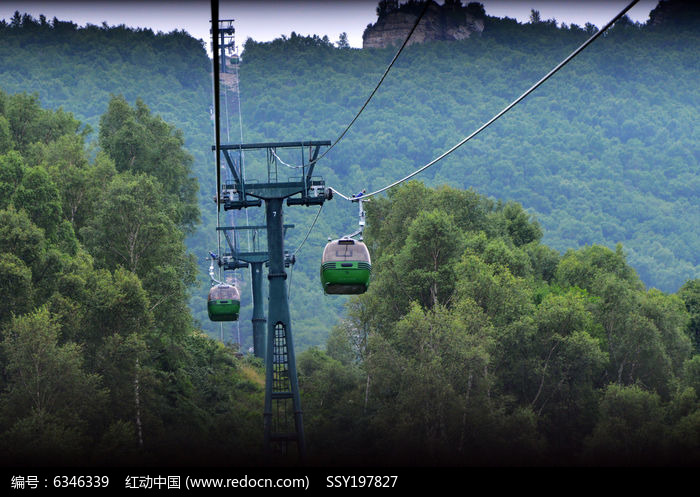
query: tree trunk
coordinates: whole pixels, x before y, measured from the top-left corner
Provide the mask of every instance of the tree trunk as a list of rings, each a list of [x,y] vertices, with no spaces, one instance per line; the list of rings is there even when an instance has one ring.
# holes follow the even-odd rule
[[[139,378],[139,361],[136,357],[136,363],[134,383],[135,399],[136,421],[138,437],[139,447],[143,447],[142,426],[141,424],[140,409]]]
[[[367,374],[366,387],[365,394],[363,410],[363,414],[366,414],[366,411],[368,403],[368,399],[370,382],[370,376],[368,372]]]
[[[467,410],[469,402],[470,392],[472,385],[473,375],[471,370],[469,374],[468,381],[467,390],[465,396],[465,400],[463,412],[460,439],[458,449],[458,451],[460,454],[463,450],[464,440],[465,436],[466,424]]]

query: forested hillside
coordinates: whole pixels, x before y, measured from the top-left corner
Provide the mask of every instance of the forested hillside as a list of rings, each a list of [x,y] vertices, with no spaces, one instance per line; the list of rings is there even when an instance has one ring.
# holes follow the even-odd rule
[[[210,112],[212,101],[211,63],[201,43],[183,32],[155,33],[149,30],[135,30],[121,26],[91,26],[80,28],[72,22],[42,17],[38,19],[17,13],[12,19],[0,24],[0,89],[8,93],[36,93],[42,106],[71,112],[81,121],[86,139],[91,146],[97,141],[99,122],[112,96],[117,95],[133,106],[139,98],[147,108],[180,131],[186,152],[191,155],[192,169],[199,182],[198,201],[202,222],[187,234],[187,246],[197,259],[199,287],[192,289],[190,303],[195,320],[212,336],[220,337],[219,325],[209,322],[206,310],[206,296],[209,280],[207,255],[210,250],[217,251],[216,212],[212,199],[215,191],[215,165],[211,149],[214,133]],[[300,327],[298,342],[302,347],[322,343],[327,335],[328,326],[335,322],[343,302],[336,299],[326,301],[318,315],[299,312],[299,304],[293,310],[295,320],[305,318]],[[241,322],[224,330],[224,341],[237,341],[239,330],[245,347],[252,345],[251,324],[252,307],[247,271],[237,271],[242,291]],[[295,271],[294,283],[303,289],[291,296],[311,294],[311,298],[318,299],[320,287],[317,281],[317,263],[315,254]],[[164,168],[169,168],[169,144],[146,151]],[[237,109],[232,102],[230,115],[231,131],[224,134],[234,137],[240,136],[240,129],[231,126],[239,121],[232,115]],[[131,147],[131,130],[124,130],[113,142]],[[298,244],[305,234],[301,225],[295,233],[292,229],[290,245]],[[289,223],[304,222],[312,216],[305,209]],[[245,222],[245,215],[234,213],[239,223]],[[256,213],[249,213],[250,222],[256,219]],[[231,221],[222,215],[221,225]],[[229,89],[228,99],[234,98]]]
[[[545,229],[545,241],[558,250],[598,243],[611,247],[621,241],[645,284],[673,293],[688,279],[697,277],[699,264],[698,139],[699,95],[697,89],[698,30],[681,30],[673,26],[646,27],[622,24],[600,39],[505,117],[421,177],[429,184],[473,188],[494,198],[516,200],[536,215]],[[590,35],[581,27],[558,28],[552,23],[525,24],[489,18],[482,36],[456,42],[437,42],[408,46],[366,111],[331,155],[324,171],[345,193],[380,188],[433,159],[484,123],[538,80]],[[295,37],[266,44],[247,43],[241,73],[244,123],[269,140],[297,134],[333,136],[351,119],[374,83],[397,49],[339,50],[321,41]]]
[[[357,206],[337,196],[325,204],[311,233],[317,208],[285,207],[288,251],[303,245],[287,278],[310,462],[317,464],[700,464],[700,260],[698,28],[694,17],[680,24],[665,16],[663,22],[635,25],[624,19],[520,105],[471,142],[418,177],[368,201],[365,240],[372,253],[372,280],[367,294],[350,298],[323,295],[317,273],[325,240],[357,229]],[[71,22],[17,15],[0,27],[0,437],[4,462],[85,464],[261,461],[263,381],[261,362],[211,338],[221,331],[206,319],[207,252],[217,249],[210,62],[201,43],[183,32],[165,34],[104,25],[79,28]],[[436,157],[493,116],[584,41],[593,29],[536,20],[527,24],[487,16],[482,36],[408,46],[366,110],[344,138],[315,168],[328,184],[344,194],[383,187]],[[321,38],[292,35],[267,44],[247,40],[240,67],[241,130],[235,91],[224,93],[226,142],[333,140],[353,118],[397,49],[354,50]],[[243,298],[240,321],[224,331],[224,342],[236,341],[240,328],[244,350],[250,345],[250,285],[245,271],[237,271]],[[247,178],[264,180],[266,157],[246,153]],[[260,223],[261,209],[221,216],[220,224]],[[293,166],[302,159],[280,149],[281,158]],[[279,163],[279,177],[296,175]]]
[[[260,363],[235,359],[235,351],[209,338],[194,327],[188,304],[188,288],[195,278],[196,266],[183,241],[198,216],[190,156],[183,148],[182,134],[150,112],[140,100],[133,108],[121,98],[111,99],[99,122],[99,152],[92,158],[79,122],[69,112],[42,109],[34,96],[0,94],[0,296],[0,331],[0,436],[3,464],[120,464],[164,460],[175,462],[230,453],[232,447],[261,446],[256,425],[261,408],[262,386]],[[151,147],[168,149],[166,169],[150,154]],[[129,135],[132,148],[112,146],[122,136]]]
[[[537,217],[544,229],[544,241],[559,252],[596,243],[613,248],[621,242],[630,262],[646,285],[670,293],[699,275],[698,132],[697,52],[699,31],[692,21],[679,26],[667,18],[663,24],[644,26],[621,22],[488,131],[420,176],[428,184],[472,188],[493,198],[517,201]],[[437,156],[483,123],[532,84],[585,39],[593,27],[559,26],[549,20],[526,24],[486,16],[484,34],[456,42],[433,42],[407,47],[371,104],[342,141],[315,170],[332,186],[347,194],[388,184]],[[5,92],[37,92],[42,105],[72,112],[80,120],[95,129],[111,95],[122,95],[132,106],[139,97],[150,110],[182,131],[186,150],[194,157],[193,170],[200,183],[199,204],[203,222],[186,242],[199,261],[200,290],[194,290],[191,302],[195,318],[214,336],[220,330],[206,321],[206,253],[216,247],[213,177],[210,63],[200,43],[181,31],[167,34],[104,25],[81,28],[67,21],[36,19],[18,14],[0,27],[0,86]],[[239,73],[244,142],[334,138],[354,116],[397,48],[362,50],[339,48],[326,39],[293,35],[268,44],[247,40]],[[323,297],[317,281],[318,261],[326,238],[355,231],[356,209],[336,199],[328,204],[298,258],[293,277],[292,312],[300,346],[320,344],[341,311],[342,299]],[[288,221],[297,226],[288,233],[288,249],[296,249],[316,213],[314,209],[286,209]],[[240,326],[246,348],[250,343],[250,305],[246,271],[238,271],[244,296]],[[229,90],[226,138],[235,143],[240,138],[235,94]],[[260,180],[262,173],[254,165],[265,160],[251,154],[248,177]],[[235,213],[235,223],[247,222],[244,213]],[[226,340],[234,338],[235,330],[225,330]],[[93,132],[86,137],[94,143],[98,136]],[[299,158],[283,156],[292,165]],[[313,302],[316,313],[306,311]]]
[[[419,182],[409,182],[370,206],[367,239],[374,255],[373,282],[367,294],[351,299],[345,321],[331,332],[325,351],[310,348],[300,356],[300,382],[304,396],[310,446],[323,460],[368,464],[447,465],[690,465],[700,464],[700,382],[700,346],[697,323],[698,280],[686,285],[679,296],[645,289],[619,245],[614,251],[596,244],[561,254],[541,243],[542,230],[518,204],[494,202],[474,192],[449,188],[429,189]]]
[[[351,300],[343,324],[334,328],[323,350],[311,347],[299,355],[299,373],[312,463],[393,464],[636,464],[697,463],[700,377],[700,289],[696,280],[685,284],[678,296],[645,289],[620,248],[588,247],[562,254],[540,243],[543,231],[517,203],[497,203],[475,192],[444,187],[434,190],[414,181],[369,204],[367,241],[374,255],[374,277],[369,293]],[[262,378],[259,361],[244,358],[194,330],[186,303],[186,288],[193,278],[194,262],[185,252],[184,235],[195,214],[189,195],[165,203],[165,186],[179,183],[178,191],[187,191],[189,159],[177,130],[151,114],[140,101],[134,106],[114,97],[99,122],[100,152],[91,159],[78,123],[70,113],[42,109],[33,96],[0,94],[0,121],[6,130],[0,162],[0,271],[1,313],[0,439],[4,445],[3,461],[14,464],[169,464],[266,463],[261,457]],[[164,177],[136,138],[129,161],[110,143],[135,121],[152,144],[170,143],[170,169],[179,174]]]

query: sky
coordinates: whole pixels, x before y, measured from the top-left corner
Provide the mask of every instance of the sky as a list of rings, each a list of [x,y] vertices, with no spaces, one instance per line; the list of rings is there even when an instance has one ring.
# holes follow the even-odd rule
[[[283,35],[289,36],[293,31],[300,35],[326,35],[333,42],[338,41],[341,33],[345,32],[352,47],[362,48],[362,34],[367,25],[376,21],[376,0],[219,0],[219,19],[233,19],[239,52],[248,36],[258,42],[270,41]],[[124,25],[135,28],[148,28],[166,33],[176,30],[184,30],[194,37],[208,42],[211,16],[211,4],[209,0],[120,0],[0,0],[0,18],[9,21],[15,11],[29,14],[38,19],[41,13],[50,20],[56,17],[62,21],[71,21],[81,26],[88,24],[101,25],[105,22],[110,26]],[[630,0],[482,0],[488,16],[516,18],[519,22],[528,22],[532,9],[539,10],[542,20],[555,19],[560,23],[585,25],[588,21],[600,28],[627,5]],[[657,4],[658,0],[641,0],[627,13],[633,21],[646,22],[650,12]],[[465,4],[472,0],[461,0]]]

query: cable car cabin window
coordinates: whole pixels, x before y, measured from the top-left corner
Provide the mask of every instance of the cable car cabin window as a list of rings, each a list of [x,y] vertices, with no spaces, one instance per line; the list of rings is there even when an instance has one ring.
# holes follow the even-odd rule
[[[329,243],[326,247],[323,254],[323,262],[335,262],[358,261],[364,261],[369,262],[369,254],[367,248],[363,243],[350,240],[340,240]]]
[[[211,288],[209,292],[209,300],[239,300],[240,297],[237,289],[235,286],[227,285],[218,285]]]
[[[344,260],[351,259],[353,255],[353,250],[351,249],[353,248],[340,246],[335,251],[335,255],[334,253],[335,260]]]

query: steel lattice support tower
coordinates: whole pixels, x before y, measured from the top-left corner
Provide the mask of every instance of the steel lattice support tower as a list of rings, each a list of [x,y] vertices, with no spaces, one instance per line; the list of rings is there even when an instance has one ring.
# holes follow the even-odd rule
[[[221,72],[227,73],[226,55],[234,55],[236,51],[235,38],[235,29],[233,25],[234,19],[227,19],[225,20],[219,20],[218,26],[220,57],[221,55],[220,68]]]

